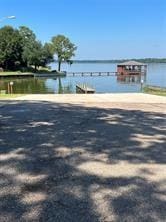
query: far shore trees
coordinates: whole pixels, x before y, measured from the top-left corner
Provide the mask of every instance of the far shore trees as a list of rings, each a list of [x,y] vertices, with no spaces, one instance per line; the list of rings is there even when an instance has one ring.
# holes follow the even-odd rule
[[[64,62],[70,62],[70,60],[74,55],[75,57],[75,50],[78,48],[68,39],[70,38],[68,38],[63,35],[58,35],[54,37],[53,36],[51,43],[52,52],[56,55],[57,55],[58,63],[58,71],[62,70],[61,69],[61,63]]]

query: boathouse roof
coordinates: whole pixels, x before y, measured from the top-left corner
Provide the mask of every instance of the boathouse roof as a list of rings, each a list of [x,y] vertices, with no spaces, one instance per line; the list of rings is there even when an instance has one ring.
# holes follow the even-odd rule
[[[118,64],[118,66],[146,66],[146,64],[135,61],[131,60],[133,61],[129,61]]]

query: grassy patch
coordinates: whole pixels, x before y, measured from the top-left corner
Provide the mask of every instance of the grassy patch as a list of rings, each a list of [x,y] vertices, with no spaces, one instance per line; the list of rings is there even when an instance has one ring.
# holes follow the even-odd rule
[[[0,72],[0,76],[3,76],[1,77],[10,75],[12,76],[20,74],[19,75],[23,74],[21,75],[30,74],[34,74],[31,72],[27,72],[23,73],[19,71],[15,71],[17,72]]]
[[[166,96],[166,89],[164,89],[156,87],[151,87],[147,86],[143,88],[143,92],[145,93],[161,96]]]
[[[15,98],[26,95],[24,94],[0,94],[0,100],[1,100],[5,99],[3,100]]]

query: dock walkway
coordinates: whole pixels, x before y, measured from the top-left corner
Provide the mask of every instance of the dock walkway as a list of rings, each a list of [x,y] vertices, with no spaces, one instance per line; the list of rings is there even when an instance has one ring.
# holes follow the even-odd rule
[[[85,84],[76,84],[76,92],[79,93],[83,93],[88,94],[95,93],[95,89],[94,89],[89,86]]]
[[[67,72],[67,76],[71,76],[75,77],[78,76],[114,76],[118,74],[117,72],[108,72],[110,71],[106,72],[94,72],[88,71],[86,72]]]

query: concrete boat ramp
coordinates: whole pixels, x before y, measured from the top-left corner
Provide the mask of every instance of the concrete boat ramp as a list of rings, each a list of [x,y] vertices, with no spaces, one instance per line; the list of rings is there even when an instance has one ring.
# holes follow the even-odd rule
[[[78,104],[83,103],[131,103],[138,103],[136,104],[144,103],[149,104],[147,103],[156,104],[166,104],[166,97],[147,94],[141,93],[119,93],[115,94],[67,94],[34,94],[18,97],[13,100],[23,100],[42,101],[49,101],[61,103],[74,103]]]

